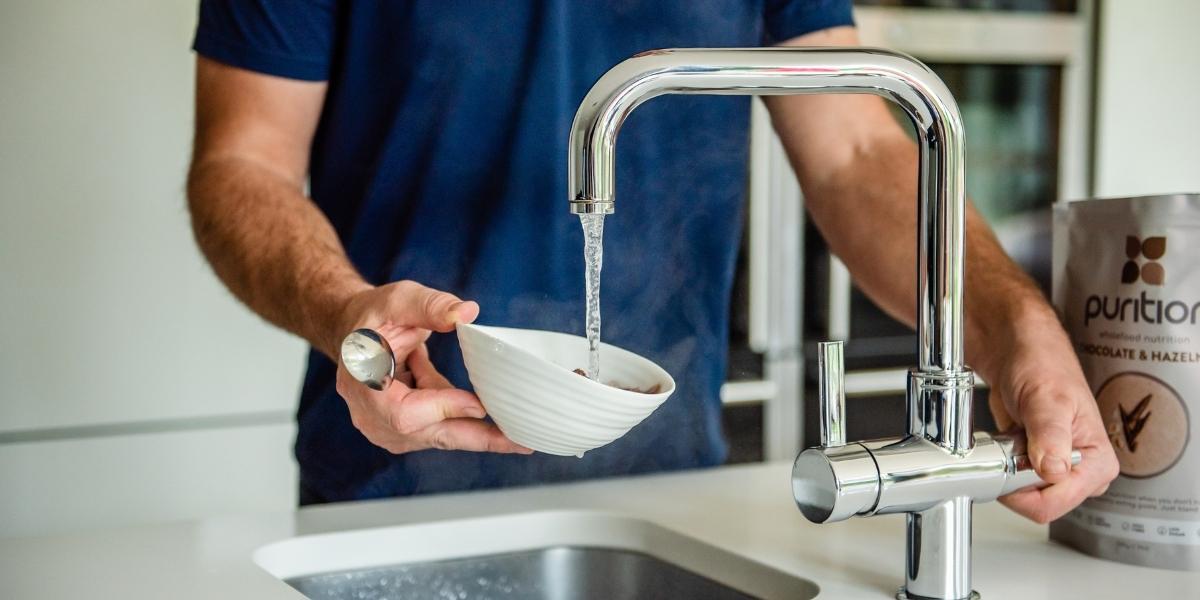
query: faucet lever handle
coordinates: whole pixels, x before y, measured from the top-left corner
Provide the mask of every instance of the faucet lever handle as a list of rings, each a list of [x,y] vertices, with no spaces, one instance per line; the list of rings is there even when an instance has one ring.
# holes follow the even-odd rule
[[[1027,453],[1025,434],[1010,435],[1000,434],[993,437],[1005,454],[1006,465],[1005,472],[1005,480],[999,495],[1002,496],[1029,487],[1043,487],[1047,485],[1037,474]],[[1070,454],[1070,463],[1072,467],[1080,464],[1082,460],[1081,450],[1073,449]]]
[[[828,448],[844,446],[846,442],[845,419],[845,406],[843,341],[818,342],[818,387],[820,418],[821,425],[820,432],[822,446]]]

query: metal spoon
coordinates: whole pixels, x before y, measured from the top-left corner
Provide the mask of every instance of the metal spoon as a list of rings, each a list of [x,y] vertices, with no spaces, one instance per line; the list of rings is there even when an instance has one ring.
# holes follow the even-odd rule
[[[349,374],[358,381],[377,391],[383,391],[396,379],[411,381],[411,374],[405,370],[397,377],[395,356],[386,338],[371,329],[363,328],[352,331],[344,340],[340,348],[341,359]]]

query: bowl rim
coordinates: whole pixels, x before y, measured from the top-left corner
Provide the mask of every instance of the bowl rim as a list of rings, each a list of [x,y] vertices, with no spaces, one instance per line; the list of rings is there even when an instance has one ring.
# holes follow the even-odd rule
[[[593,386],[598,390],[603,390],[621,397],[641,403],[653,398],[661,397],[660,404],[676,391],[676,382],[669,372],[653,361],[639,354],[612,344],[601,342],[601,346],[621,354],[627,355],[635,361],[646,365],[660,376],[661,380],[670,385],[655,393],[647,393],[615,387],[587,377],[581,377],[577,373],[551,361],[545,359],[519,346],[490,333],[490,330],[500,330],[537,333],[545,335],[560,336],[576,339],[582,339],[580,335],[550,330],[477,324],[479,323],[460,323],[456,325],[456,330],[464,329],[478,333],[506,346],[522,356],[540,363],[545,363],[558,371],[580,377],[586,386]]]

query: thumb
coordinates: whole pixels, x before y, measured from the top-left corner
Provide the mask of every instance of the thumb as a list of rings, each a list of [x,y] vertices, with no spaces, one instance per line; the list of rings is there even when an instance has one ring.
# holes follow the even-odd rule
[[[480,310],[478,304],[472,301],[463,301],[453,294],[433,289],[411,281],[404,283],[405,296],[402,302],[401,314],[397,315],[403,325],[422,328],[440,332],[450,332],[459,323],[470,323],[476,319]]]
[[[1071,469],[1070,457],[1073,443],[1072,428],[1075,414],[1074,403],[1063,397],[1044,396],[1030,398],[1024,405],[1020,415],[1028,438],[1028,453],[1037,474],[1048,483],[1056,483],[1066,479]]]

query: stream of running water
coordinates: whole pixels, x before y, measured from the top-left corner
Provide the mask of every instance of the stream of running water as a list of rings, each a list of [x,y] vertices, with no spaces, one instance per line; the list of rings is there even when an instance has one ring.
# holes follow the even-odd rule
[[[580,218],[584,234],[585,284],[586,306],[586,334],[590,350],[587,376],[594,380],[600,380],[600,342],[601,324],[600,301],[600,277],[603,259],[603,249],[602,245],[604,218],[604,214],[581,214]]]

